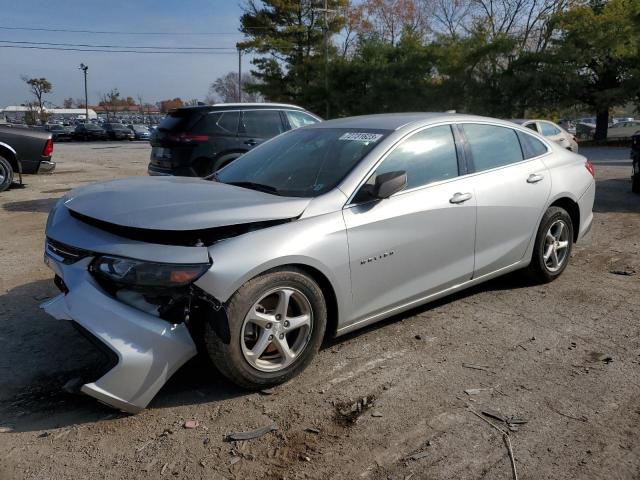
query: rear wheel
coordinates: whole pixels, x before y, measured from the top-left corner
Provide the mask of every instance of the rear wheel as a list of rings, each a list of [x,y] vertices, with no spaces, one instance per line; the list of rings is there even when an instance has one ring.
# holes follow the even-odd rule
[[[13,170],[8,160],[1,156],[0,157],[0,192],[7,190],[11,186],[13,179]]]
[[[273,270],[251,280],[241,287],[230,299],[226,309],[229,323],[230,341],[226,344],[209,325],[205,324],[205,341],[207,352],[218,369],[229,379],[241,387],[252,389],[264,388],[285,382],[305,369],[319,349],[326,327],[326,304],[321,291],[317,284],[303,272],[294,268]]]
[[[527,270],[534,280],[543,283],[549,282],[560,276],[568,264],[573,244],[573,226],[570,215],[563,209],[559,207],[550,207],[544,214],[537,233],[531,262]]]
[[[640,174],[637,174],[632,177],[632,192],[636,194],[640,194]]]

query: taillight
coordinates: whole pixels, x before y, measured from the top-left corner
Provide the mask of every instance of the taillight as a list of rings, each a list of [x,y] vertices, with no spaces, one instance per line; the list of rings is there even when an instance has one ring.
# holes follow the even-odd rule
[[[593,177],[595,178],[595,170],[593,165],[588,159],[585,163],[585,166],[586,168]]]
[[[209,136],[183,132],[178,135],[168,135],[169,140],[173,141],[189,143],[187,142],[204,142],[209,140]]]
[[[42,154],[42,155],[46,157],[50,157],[53,153],[54,147],[53,141],[51,138],[46,141]]]

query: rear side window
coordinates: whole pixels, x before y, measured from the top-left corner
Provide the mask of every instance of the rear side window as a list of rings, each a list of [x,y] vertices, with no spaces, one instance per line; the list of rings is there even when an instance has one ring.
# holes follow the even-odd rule
[[[224,131],[236,135],[238,132],[238,128],[240,117],[240,112],[223,112],[217,122],[217,126]]]
[[[541,133],[545,136],[551,136],[560,134],[561,132],[558,128],[551,124],[545,122],[541,122],[541,128],[542,132]]]
[[[526,159],[533,158],[545,154],[548,150],[546,146],[539,140],[533,136],[523,132],[517,130],[517,134],[521,144],[524,155]]]
[[[283,132],[283,126],[279,111],[273,110],[257,110],[253,111],[247,111],[243,112],[242,126],[241,130],[246,136],[264,138],[271,138]]]
[[[298,128],[307,125],[314,124],[319,121],[310,115],[303,112],[295,111],[285,111],[287,118],[292,129]]]
[[[236,111],[235,111],[236,112],[216,112],[205,114],[191,130],[193,133],[202,134],[213,134],[215,133],[225,135],[223,134],[237,135],[240,113]]]
[[[481,124],[463,124],[464,132],[468,140],[474,166],[476,171],[482,171],[504,166],[522,161],[524,158],[516,132],[510,128],[498,126]]]
[[[426,129],[411,136],[403,141],[393,150],[376,170],[375,175],[396,171],[405,171],[407,175],[407,189],[418,187],[458,176],[458,164],[455,143],[450,126],[445,125]]]

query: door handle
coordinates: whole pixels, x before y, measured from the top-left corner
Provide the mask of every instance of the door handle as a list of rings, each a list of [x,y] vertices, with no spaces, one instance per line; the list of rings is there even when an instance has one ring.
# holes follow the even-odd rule
[[[527,179],[527,183],[533,184],[534,183],[541,182],[539,181],[543,180],[544,176],[540,174],[531,174]]]
[[[467,192],[468,193],[463,193],[457,192],[449,199],[450,203],[455,204],[460,204],[465,202],[471,199],[472,198],[472,194]]]
[[[255,141],[257,140],[251,139],[244,142],[245,144],[250,146],[254,146],[259,142]]]

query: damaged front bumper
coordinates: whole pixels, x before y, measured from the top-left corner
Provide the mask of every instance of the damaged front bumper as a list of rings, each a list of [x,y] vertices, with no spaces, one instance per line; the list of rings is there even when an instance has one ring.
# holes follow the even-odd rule
[[[89,258],[67,265],[45,253],[45,261],[64,282],[64,292],[42,304],[41,308],[56,319],[73,321],[115,353],[118,362],[100,378],[81,387],[82,392],[108,405],[130,413],[136,413],[144,409],[174,372],[197,353],[194,341],[184,323],[173,324],[154,315],[125,304],[104,292],[88,271]]]

